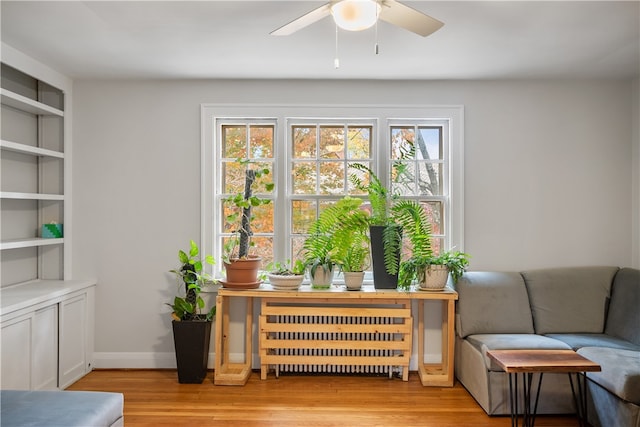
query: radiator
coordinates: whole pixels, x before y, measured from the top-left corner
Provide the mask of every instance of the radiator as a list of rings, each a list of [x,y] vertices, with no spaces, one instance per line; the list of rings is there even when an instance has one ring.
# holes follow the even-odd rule
[[[263,302],[260,320],[260,340],[261,364],[263,369],[274,369],[277,376],[281,373],[313,373],[390,375],[401,366],[408,368],[411,346],[411,336],[412,320],[409,306],[391,301],[382,306],[380,301],[376,301],[374,305],[365,301],[347,306],[332,306],[314,305],[307,302],[300,304]]]
[[[281,373],[293,372],[298,373],[329,373],[390,374],[393,366],[367,365],[316,365],[280,364],[275,368]],[[386,333],[364,333],[360,332],[350,333],[330,333],[296,332],[283,333],[276,333],[276,339],[325,341],[348,340],[363,341],[367,340],[382,341],[390,341],[394,340],[394,334]],[[276,354],[281,355],[326,356],[387,357],[397,354],[397,351],[386,349],[338,349],[316,348],[293,348],[291,349],[276,349]],[[391,324],[392,318],[329,316],[281,316],[277,321],[283,323],[316,324],[360,324],[364,325],[381,324]]]

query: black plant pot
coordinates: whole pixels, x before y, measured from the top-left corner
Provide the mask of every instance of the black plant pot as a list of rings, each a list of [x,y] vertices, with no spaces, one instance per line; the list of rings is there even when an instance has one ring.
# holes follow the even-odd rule
[[[203,320],[201,321],[177,321],[173,320],[173,329],[179,383],[188,384],[201,384],[206,377],[212,322]]]
[[[396,289],[398,280],[398,274],[392,275],[387,272],[384,259],[384,253],[383,232],[386,226],[370,226],[370,240],[373,269],[374,285],[376,289]],[[400,250],[398,250],[398,255],[396,259],[399,259]]]

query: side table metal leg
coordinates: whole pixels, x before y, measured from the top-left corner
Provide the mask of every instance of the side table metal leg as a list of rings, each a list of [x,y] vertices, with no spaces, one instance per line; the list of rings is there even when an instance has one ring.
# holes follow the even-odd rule
[[[575,389],[572,378],[572,373],[568,373],[573,398],[580,427],[587,427],[587,394],[586,386],[587,382],[586,377],[586,373],[576,373],[576,384]]]
[[[536,389],[533,388],[534,378],[534,373],[522,373],[522,423],[523,427],[534,427],[541,387],[543,373],[539,374]],[[519,407],[518,373],[508,373],[509,383],[510,406],[511,414],[511,423],[512,427],[518,427]],[[532,401],[532,390],[535,391],[535,400]]]
[[[584,426],[587,427],[588,425],[588,416],[587,409],[588,411],[587,402],[587,376],[586,372],[578,373],[578,378],[582,378],[582,386],[583,390],[581,398],[582,404],[582,417]]]
[[[517,373],[508,373],[509,385],[510,404],[511,416],[511,427],[517,427],[518,425],[517,416],[518,418],[517,409]],[[515,383],[515,389],[514,386],[514,381]]]
[[[531,427],[533,427],[535,422],[535,417],[536,417],[539,398],[542,380],[543,374],[543,372],[540,372],[539,375],[536,393],[535,401],[532,414],[532,418]]]
[[[530,397],[531,389],[531,373],[522,373],[523,387],[523,427],[530,427],[531,425],[530,411],[531,401]]]

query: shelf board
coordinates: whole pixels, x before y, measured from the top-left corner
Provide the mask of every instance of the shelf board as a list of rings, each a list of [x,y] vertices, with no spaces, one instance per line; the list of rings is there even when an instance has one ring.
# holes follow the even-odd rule
[[[26,239],[15,239],[7,240],[0,242],[0,250],[10,249],[14,249],[34,247],[54,245],[60,244],[64,243],[64,238],[30,238]]]
[[[57,158],[64,159],[64,153],[56,151],[32,146],[5,140],[0,140],[0,148],[4,150],[9,151],[37,156]]]
[[[54,300],[77,291],[83,289],[96,285],[96,280],[44,280],[39,279],[31,281],[3,287],[0,291],[0,314],[3,316],[28,307],[32,307],[43,302],[49,303]]]
[[[56,116],[63,117],[64,115],[64,111],[58,109],[37,101],[31,99],[16,93],[4,89],[0,89],[0,99],[2,104],[24,111],[38,115]]]
[[[52,194],[34,193],[12,192],[0,192],[0,198],[5,199],[35,200],[64,201],[64,195]]]

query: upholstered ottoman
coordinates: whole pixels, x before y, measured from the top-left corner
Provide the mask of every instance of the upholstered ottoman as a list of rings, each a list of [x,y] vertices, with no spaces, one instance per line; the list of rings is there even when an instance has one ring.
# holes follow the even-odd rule
[[[124,427],[123,408],[123,395],[119,393],[75,391],[34,391],[0,390],[0,418],[2,427]]]

